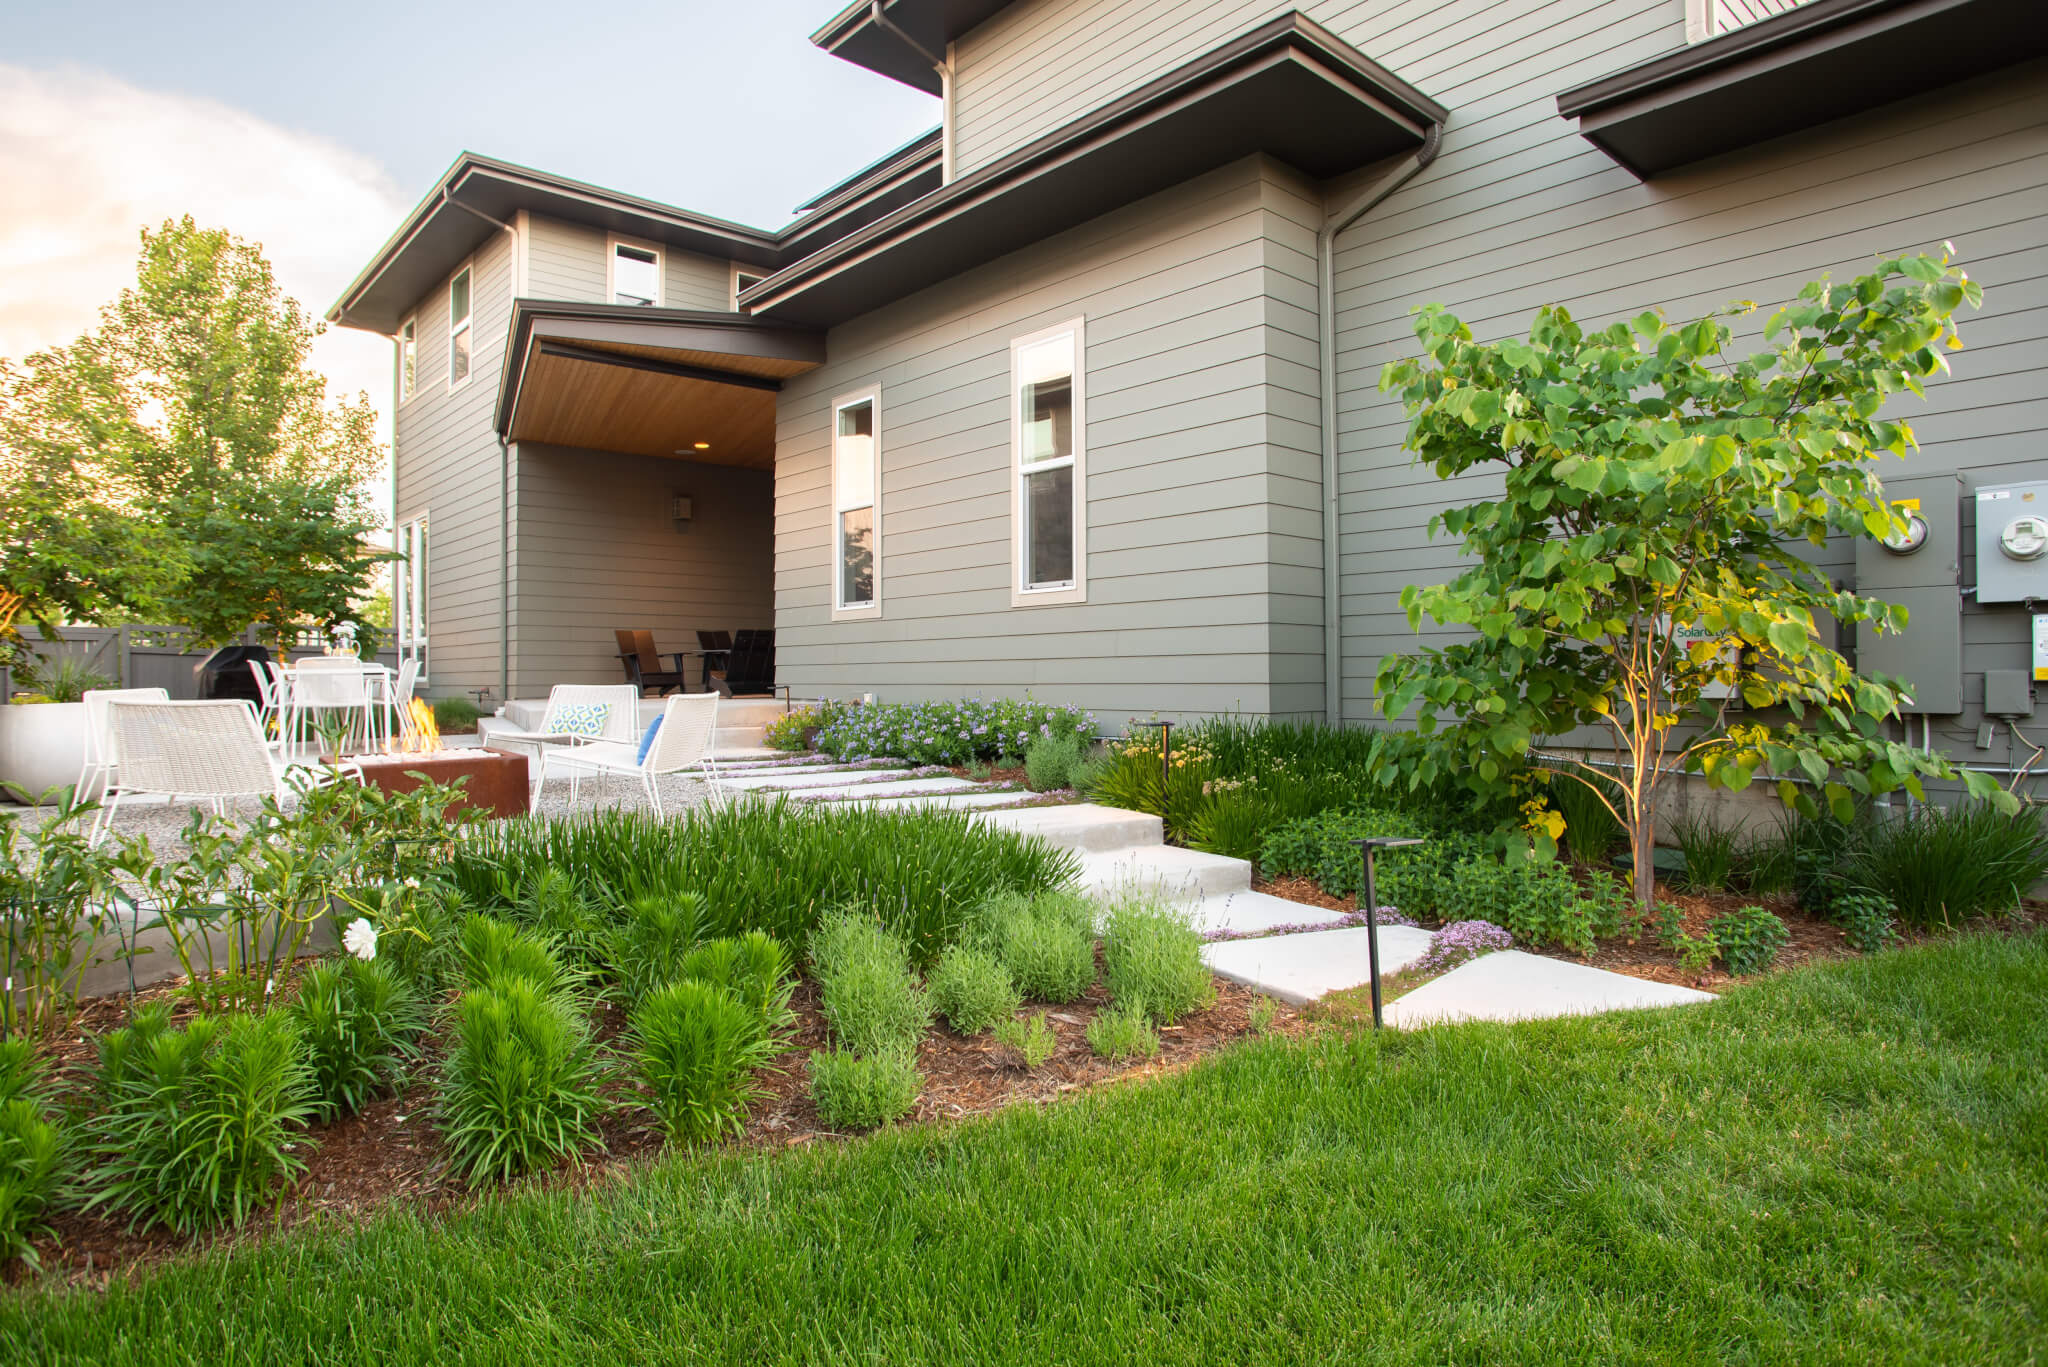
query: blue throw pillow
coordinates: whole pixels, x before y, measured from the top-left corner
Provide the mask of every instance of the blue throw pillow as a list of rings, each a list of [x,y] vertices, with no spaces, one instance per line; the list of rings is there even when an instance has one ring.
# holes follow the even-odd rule
[[[647,759],[661,725],[663,718],[658,715],[646,728],[640,741],[636,760],[637,764],[644,765]]]

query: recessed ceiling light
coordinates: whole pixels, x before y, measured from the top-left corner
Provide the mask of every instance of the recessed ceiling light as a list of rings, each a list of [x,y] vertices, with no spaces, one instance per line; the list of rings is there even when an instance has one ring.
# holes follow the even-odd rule
[[[700,451],[705,451],[710,449],[710,443],[700,441],[693,444],[694,449]]]

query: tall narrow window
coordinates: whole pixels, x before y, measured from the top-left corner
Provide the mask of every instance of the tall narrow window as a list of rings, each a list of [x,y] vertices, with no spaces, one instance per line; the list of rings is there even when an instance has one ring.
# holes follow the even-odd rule
[[[662,258],[660,249],[652,244],[635,243],[614,237],[610,241],[609,281],[611,302],[622,305],[658,307],[662,300]]]
[[[1084,601],[1085,593],[1085,492],[1082,341],[1082,319],[1012,343],[1013,437],[1014,464],[1013,503],[1015,579],[1012,604]]]
[[[422,514],[397,526],[394,549],[401,558],[393,562],[392,622],[396,646],[402,659],[417,659],[419,666],[419,680],[425,683],[428,667],[427,606],[428,602],[428,516]]]
[[[871,389],[835,400],[832,458],[834,531],[834,617],[879,615],[879,390]]]
[[[398,389],[400,402],[407,400],[415,393],[417,381],[417,318],[408,318],[401,324],[397,338],[398,356]]]
[[[466,382],[471,372],[471,316],[472,312],[471,269],[465,266],[451,281],[449,292],[449,385],[452,390]]]

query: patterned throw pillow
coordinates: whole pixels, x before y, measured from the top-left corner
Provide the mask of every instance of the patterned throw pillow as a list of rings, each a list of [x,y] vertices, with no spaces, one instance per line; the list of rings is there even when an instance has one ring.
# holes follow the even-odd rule
[[[585,703],[581,704],[565,704],[557,712],[553,729],[556,733],[589,738],[603,736],[611,708],[609,703]]]

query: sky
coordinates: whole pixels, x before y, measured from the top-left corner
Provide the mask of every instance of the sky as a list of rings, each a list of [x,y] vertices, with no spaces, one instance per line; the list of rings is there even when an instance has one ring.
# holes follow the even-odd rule
[[[488,6],[378,0],[321,6],[217,0],[191,7],[142,0],[12,0],[0,53],[0,356],[14,358],[79,335],[132,277],[139,228],[183,213],[263,244],[284,288],[320,316],[463,149],[768,229],[788,223],[794,205],[938,123],[938,101],[812,48],[807,37],[842,7],[842,0],[679,0],[625,8],[507,0]],[[392,400],[390,343],[381,337],[340,330],[318,340],[313,358],[339,392],[366,391],[387,421]]]

